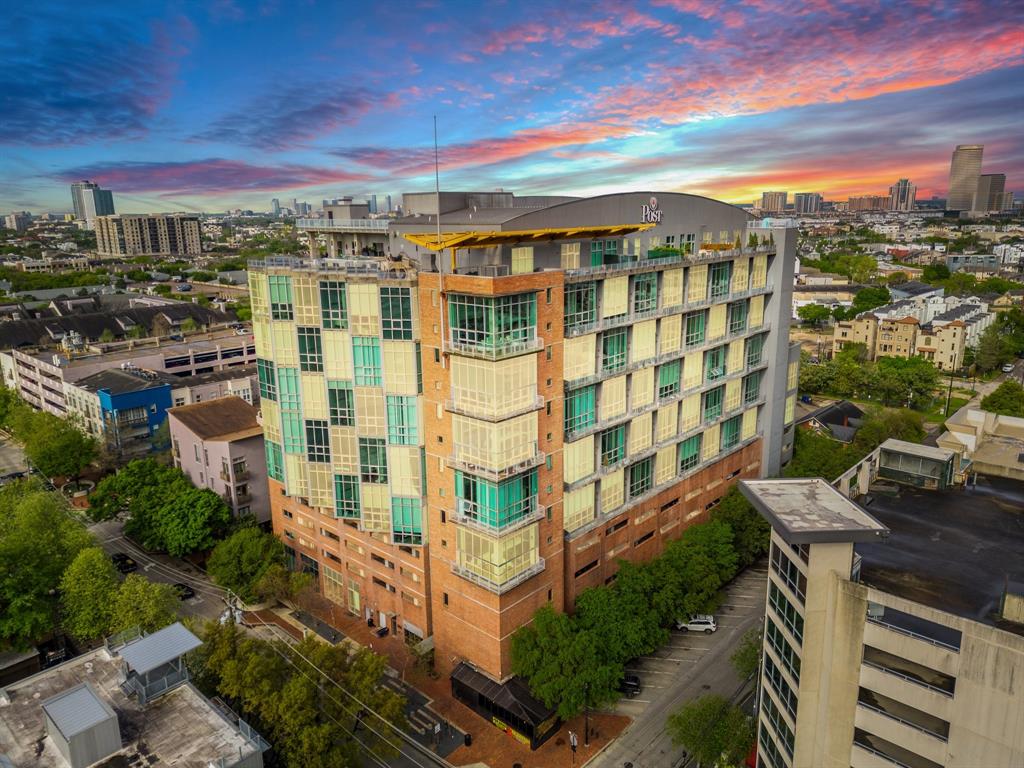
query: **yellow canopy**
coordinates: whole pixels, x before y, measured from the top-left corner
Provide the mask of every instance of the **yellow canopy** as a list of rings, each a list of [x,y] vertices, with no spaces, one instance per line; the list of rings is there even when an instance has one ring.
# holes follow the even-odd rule
[[[623,236],[653,228],[655,224],[625,224],[618,225],[500,231],[475,231],[442,233],[439,241],[436,233],[420,233],[403,235],[407,240],[431,250],[482,248],[503,245],[525,244],[550,241],[599,238]]]

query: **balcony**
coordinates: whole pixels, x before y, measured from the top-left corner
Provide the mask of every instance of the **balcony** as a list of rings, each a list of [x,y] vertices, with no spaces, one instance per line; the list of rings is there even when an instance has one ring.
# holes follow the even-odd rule
[[[505,464],[502,453],[496,452],[489,458],[489,465],[478,464],[470,457],[462,457],[457,453],[450,455],[447,462],[451,468],[456,469],[493,480],[500,480],[521,473],[538,466],[546,461],[544,453],[539,451],[538,443],[534,441],[530,444],[528,457],[516,460],[509,464]]]
[[[452,562],[451,569],[454,574],[488,590],[497,595],[501,595],[513,589],[534,576],[544,571],[545,563],[544,558],[538,558],[537,562],[518,574],[499,584],[456,562]],[[478,561],[483,566],[492,565],[477,558],[466,558],[470,562]]]
[[[353,220],[318,218],[302,218],[296,220],[296,228],[300,230],[313,231],[345,232],[360,233],[387,233],[389,222],[385,219],[363,219]]]
[[[503,403],[490,403],[490,413],[485,413],[475,404],[463,404],[454,399],[445,400],[445,410],[452,413],[490,422],[498,422],[538,410],[544,407],[544,398],[538,395],[529,402],[503,410]]]
[[[492,361],[537,352],[544,348],[544,340],[536,336],[529,339],[498,339],[487,341],[460,341],[449,339],[444,340],[444,353],[449,354],[457,354]]]
[[[516,530],[543,519],[545,512],[544,508],[538,504],[538,497],[534,495],[522,501],[512,513],[520,516],[502,525],[493,526],[482,520],[490,511],[484,508],[476,502],[461,498],[456,499],[456,507],[451,517],[453,522],[470,527],[492,536],[499,536]]]
[[[222,467],[219,474],[220,478],[226,482],[230,483],[243,481],[249,478],[251,476],[247,468],[234,468],[234,471]]]

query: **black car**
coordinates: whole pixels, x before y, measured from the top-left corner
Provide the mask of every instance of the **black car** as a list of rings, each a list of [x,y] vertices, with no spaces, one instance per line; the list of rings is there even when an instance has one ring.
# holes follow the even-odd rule
[[[131,557],[124,553],[119,552],[111,555],[111,559],[115,567],[120,573],[125,574],[135,572],[138,568],[137,564]]]
[[[618,690],[630,698],[638,696],[642,690],[641,682],[638,675],[631,673],[626,673],[623,678],[619,683]]]
[[[188,600],[194,598],[196,595],[195,590],[187,584],[183,583],[173,583],[172,587],[178,595],[180,600]]]

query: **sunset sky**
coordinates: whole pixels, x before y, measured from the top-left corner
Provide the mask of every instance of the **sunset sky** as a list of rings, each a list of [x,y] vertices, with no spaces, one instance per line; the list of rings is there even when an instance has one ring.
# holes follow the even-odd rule
[[[636,3],[508,0],[361,2],[95,2],[8,2],[0,24],[0,210],[69,211],[68,182],[86,177],[114,190],[118,212],[268,208],[272,197],[318,202],[331,196],[399,193],[433,188],[432,115],[438,119],[442,187],[585,195],[634,189],[689,192],[749,203],[764,190],[819,191],[836,200],[858,193],[881,194],[900,176],[917,183],[919,198],[946,193],[950,155],[956,143],[984,143],[984,171],[1007,173],[1007,189],[1024,194],[1024,2],[1017,0],[858,2],[775,0],[642,0]]]

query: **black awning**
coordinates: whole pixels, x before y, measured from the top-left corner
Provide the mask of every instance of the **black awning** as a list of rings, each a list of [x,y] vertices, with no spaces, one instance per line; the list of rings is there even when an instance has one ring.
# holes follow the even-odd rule
[[[504,683],[497,683],[465,662],[461,662],[452,672],[452,679],[485,697],[501,708],[505,709],[525,722],[537,727],[552,717],[555,712],[533,697],[524,681],[516,676]]]

